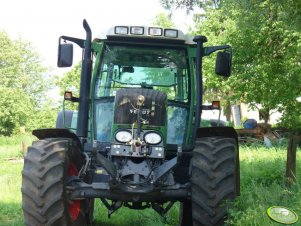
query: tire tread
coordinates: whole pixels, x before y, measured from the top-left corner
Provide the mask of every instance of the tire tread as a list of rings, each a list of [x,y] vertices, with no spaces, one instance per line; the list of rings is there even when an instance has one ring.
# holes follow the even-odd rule
[[[235,193],[237,184],[235,179],[239,171],[236,169],[237,153],[236,142],[233,138],[217,137],[211,137],[207,138],[201,138],[196,141],[196,145],[193,151],[192,166],[192,176],[191,180],[192,184],[192,210],[193,226],[204,226],[202,225],[210,226],[223,225],[226,218],[228,205],[225,201],[230,200],[234,200],[237,195]]]
[[[58,225],[63,226],[71,226],[84,225],[83,223],[79,224],[74,222],[70,223],[69,219],[68,210],[66,207],[66,196],[64,187],[67,163],[70,159],[69,158],[77,159],[78,155],[78,152],[74,152],[71,146],[72,142],[70,139],[62,138],[55,138],[51,139],[46,139],[35,142],[28,149],[22,173],[22,205],[24,216],[24,221],[26,226],[54,226]]]

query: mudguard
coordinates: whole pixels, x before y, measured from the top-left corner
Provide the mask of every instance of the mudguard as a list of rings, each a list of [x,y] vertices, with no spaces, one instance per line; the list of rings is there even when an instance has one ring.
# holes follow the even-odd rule
[[[240,168],[239,153],[239,149],[238,136],[235,129],[232,127],[207,127],[203,128],[198,128],[197,133],[197,138],[208,137],[214,137],[219,136],[223,137],[232,138],[236,140],[237,148],[236,159],[237,157],[236,166],[237,170],[238,170],[237,174],[240,175]],[[240,184],[240,177],[239,175],[236,179],[236,184]],[[241,194],[240,193],[240,189],[238,186],[237,191],[237,195]]]
[[[238,144],[238,136],[235,129],[232,127],[204,127],[202,128],[198,128],[197,131],[197,138],[206,137],[211,137],[218,136],[227,137],[235,139],[237,144]]]
[[[79,146],[77,147],[81,147],[81,143],[77,135],[69,130],[67,129],[49,128],[51,129],[41,129],[33,130],[32,134],[37,137],[37,138],[41,140],[41,139],[52,138],[70,138],[77,142]]]

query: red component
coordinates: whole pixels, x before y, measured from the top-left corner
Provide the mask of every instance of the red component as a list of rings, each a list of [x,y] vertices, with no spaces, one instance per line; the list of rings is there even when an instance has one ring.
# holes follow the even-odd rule
[[[73,221],[77,220],[78,217],[80,212],[80,204],[81,206],[80,200],[74,200],[68,205],[68,209],[70,217]],[[68,167],[68,176],[78,176],[78,170],[75,164],[71,163],[70,163]]]
[[[78,176],[78,171],[76,165],[74,163],[70,163],[68,169],[68,176]]]
[[[77,220],[78,217],[80,212],[80,205],[81,205],[79,200],[77,200],[73,201],[70,205],[69,203],[68,209],[70,217],[73,221]]]

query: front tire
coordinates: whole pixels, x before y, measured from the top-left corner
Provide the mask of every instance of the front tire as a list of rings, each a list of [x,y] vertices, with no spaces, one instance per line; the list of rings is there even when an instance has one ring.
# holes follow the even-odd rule
[[[187,200],[185,201],[180,203],[179,218],[179,220],[180,226],[192,226],[192,207],[191,200]]]
[[[86,221],[86,200],[78,201],[73,201],[68,199],[66,187],[66,181],[73,176],[77,176],[84,162],[84,160],[77,144],[70,139],[60,138],[40,140],[36,142],[30,147],[24,160],[24,167],[22,173],[22,205],[24,216],[24,221],[26,226],[80,226],[85,225]]]
[[[93,198],[89,198],[85,201],[87,201],[87,208],[86,217],[87,225],[92,225],[94,220],[94,213],[95,199]]]
[[[227,210],[229,206],[226,201],[233,201],[239,194],[239,162],[238,147],[235,139],[223,137],[209,137],[207,138],[201,138],[197,139],[193,153],[193,157],[191,163],[192,202],[191,200],[193,226],[203,226],[201,225],[212,226],[223,225],[227,217]]]

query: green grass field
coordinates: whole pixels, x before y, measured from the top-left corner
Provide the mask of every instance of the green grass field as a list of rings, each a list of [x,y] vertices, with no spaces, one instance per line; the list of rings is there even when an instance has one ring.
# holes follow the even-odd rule
[[[286,206],[294,210],[301,217],[301,166],[298,162],[297,177],[298,183],[289,190],[284,187],[284,178],[286,158],[286,148],[246,147],[241,147],[240,152],[241,176],[241,195],[233,205],[229,215],[228,225],[251,226],[256,226],[281,225],[271,221],[266,214],[266,209],[271,206],[276,205]],[[33,137],[0,138],[0,226],[19,226],[23,225],[23,217],[21,205],[21,173],[23,165],[21,140],[23,140],[29,145]],[[95,215],[95,225],[110,226],[178,226],[178,205],[175,205],[169,213],[166,222],[153,210],[136,211],[123,208],[119,210],[108,219],[105,207],[97,200]],[[298,160],[300,159],[301,153],[298,153]],[[300,221],[295,224],[293,225],[300,225]]]

